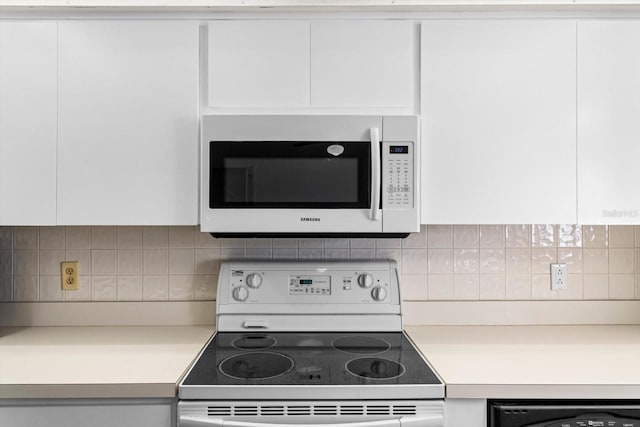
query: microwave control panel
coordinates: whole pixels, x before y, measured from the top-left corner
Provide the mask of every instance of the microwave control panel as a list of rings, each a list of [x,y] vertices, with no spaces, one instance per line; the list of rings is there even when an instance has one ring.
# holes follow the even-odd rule
[[[383,142],[381,147],[382,155],[382,209],[412,209],[414,205],[414,147],[412,142]]]

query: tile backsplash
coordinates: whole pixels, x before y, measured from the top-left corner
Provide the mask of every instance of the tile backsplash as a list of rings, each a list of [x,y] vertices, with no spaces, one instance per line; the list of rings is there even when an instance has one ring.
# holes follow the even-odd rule
[[[408,300],[619,300],[640,299],[640,226],[543,225],[430,225],[404,239],[215,239],[195,227],[80,226],[68,227],[0,227],[0,301],[134,301],[211,300],[215,297],[220,261],[226,259],[395,259],[401,270],[403,299]],[[60,261],[80,261],[80,291],[62,291],[60,284]],[[561,291],[550,291],[550,264],[554,262],[566,263],[568,267],[568,289]]]

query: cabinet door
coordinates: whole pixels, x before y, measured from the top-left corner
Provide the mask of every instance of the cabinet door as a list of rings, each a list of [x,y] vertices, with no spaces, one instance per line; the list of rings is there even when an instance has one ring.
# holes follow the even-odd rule
[[[640,179],[640,52],[638,42],[640,38],[640,21],[636,20],[603,21],[582,21],[578,25],[578,222],[588,224],[609,224],[640,223],[640,193],[638,186]]]
[[[209,106],[216,107],[309,107],[309,22],[289,21],[250,21],[214,21],[209,24],[208,44],[208,82]]]
[[[422,22],[422,78],[421,82],[422,150],[422,223],[576,223],[576,30],[574,21],[554,20],[442,20]]]
[[[57,109],[57,28],[54,22],[11,22],[1,21],[0,26],[0,224],[13,225],[35,225],[56,224],[56,175]]]
[[[407,21],[353,21],[315,22],[311,24],[311,107],[401,107],[413,110],[416,97],[417,31],[415,23]]]
[[[58,224],[197,224],[198,193],[198,112],[198,24],[190,22],[152,21],[66,21],[59,24],[59,93]]]

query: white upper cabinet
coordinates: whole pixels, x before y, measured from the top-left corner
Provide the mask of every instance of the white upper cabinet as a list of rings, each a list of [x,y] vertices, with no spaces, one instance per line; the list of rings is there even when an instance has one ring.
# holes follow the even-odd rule
[[[185,22],[159,21],[64,21],[59,24],[59,138],[58,165],[58,224],[197,224],[198,203],[198,23]]]
[[[372,20],[320,21],[253,21],[227,20],[210,22],[208,36],[208,106],[217,108],[387,108],[414,111],[417,97],[417,29],[415,23],[407,21]]]
[[[50,22],[12,22],[0,21],[0,224],[21,225],[56,224],[56,197],[57,69],[57,24]]]
[[[414,109],[417,97],[417,30],[415,22],[405,21],[381,21],[359,21],[313,22],[311,26],[311,106],[316,107],[384,107]]]
[[[635,20],[603,21],[581,21],[578,26],[578,222],[588,224],[611,224],[640,223],[640,21]]]
[[[309,23],[297,21],[214,21],[209,24],[208,39],[208,89],[209,105],[213,107],[309,107]]]
[[[576,22],[567,20],[423,20],[421,31],[422,207],[422,223],[499,223],[576,223]]]

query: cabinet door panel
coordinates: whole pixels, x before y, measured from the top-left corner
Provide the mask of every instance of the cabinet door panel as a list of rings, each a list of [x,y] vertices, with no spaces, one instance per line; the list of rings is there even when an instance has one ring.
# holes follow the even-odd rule
[[[588,224],[611,224],[640,223],[640,193],[638,186],[640,179],[640,51],[637,44],[640,39],[640,21],[603,21],[579,22],[578,30],[578,222]]]
[[[0,224],[15,225],[39,225],[56,224],[56,176],[57,106],[57,23],[45,22],[0,22]]]
[[[58,224],[197,224],[198,124],[197,110],[198,24],[189,22],[144,21],[69,21],[59,23],[60,79],[58,177]]]
[[[576,223],[576,40],[575,21],[550,20],[443,20],[422,22],[422,78],[421,82],[422,148],[422,223]]]
[[[341,21],[339,22],[315,22],[311,24],[311,106],[316,107],[396,107],[413,108],[416,88],[416,30],[414,22],[400,21]]]
[[[214,21],[209,24],[208,77],[209,105],[215,107],[309,107],[309,23],[288,21],[249,21]]]

